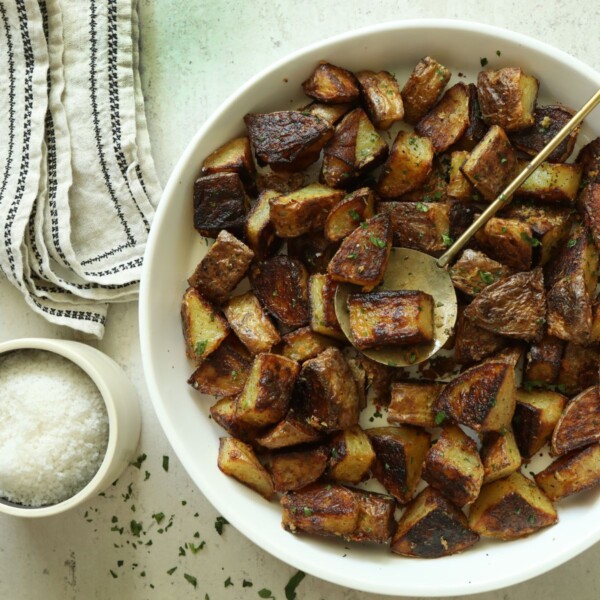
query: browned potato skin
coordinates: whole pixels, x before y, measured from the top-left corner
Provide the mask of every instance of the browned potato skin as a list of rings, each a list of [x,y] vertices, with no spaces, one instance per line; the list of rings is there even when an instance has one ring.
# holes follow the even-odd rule
[[[237,396],[230,396],[219,399],[215,404],[210,407],[210,415],[213,421],[223,428],[229,434],[233,437],[247,443],[254,443],[255,438],[260,434],[261,429],[247,424],[238,419],[236,415],[236,410]]]
[[[338,104],[355,102],[359,99],[360,91],[357,79],[353,73],[340,67],[324,61],[322,61],[307,80],[302,85],[305,94],[310,97],[318,101],[331,104]]]
[[[476,207],[459,201],[452,201],[451,198],[450,203],[449,219],[450,227],[449,235],[452,240],[457,240],[472,224],[478,215],[478,211]]]
[[[465,515],[439,492],[431,487],[427,487],[409,504],[399,521],[391,543],[391,551],[404,556],[422,558],[436,558],[461,552],[476,543],[479,539],[479,535],[470,529]]]
[[[503,336],[530,341],[538,341],[542,339],[546,314],[546,306],[543,273],[539,267],[533,271],[517,273],[490,285],[480,292],[469,306],[464,311],[465,316],[478,326]]]
[[[589,387],[599,383],[600,350],[596,347],[586,347],[569,342],[565,346],[563,355],[560,364],[560,369],[558,379],[559,386],[569,395],[573,395],[578,393]]]
[[[201,172],[202,175],[209,175],[222,172],[229,172],[238,173],[241,179],[248,190],[253,190],[256,172],[249,138],[244,136],[229,141],[210,154],[203,162]]]
[[[449,176],[451,166],[447,154],[441,154],[433,158],[431,171],[429,172],[424,181],[418,188],[403,194],[397,200],[403,202],[444,203],[449,200],[447,192],[448,185],[447,180]]]
[[[394,369],[373,360],[357,350],[352,346],[345,346],[342,351],[352,371],[358,386],[361,399],[361,410],[367,406],[367,399],[373,405],[377,407],[386,406],[390,403],[390,389],[392,380],[394,373]],[[361,396],[364,390],[364,400]]]
[[[378,215],[365,222],[346,237],[328,265],[328,273],[333,280],[362,286],[364,291],[369,291],[379,284],[385,272],[390,254],[392,242],[392,230],[389,215]]]
[[[552,501],[556,501],[571,495],[600,485],[600,444],[595,443],[582,450],[575,450],[557,459],[545,469],[534,476],[537,484]]]
[[[394,76],[386,71],[375,72],[366,70],[357,73],[356,76],[360,83],[363,99],[370,119],[377,128],[385,130],[389,129],[394,122],[403,120],[404,110],[400,89]]]
[[[328,122],[333,126],[352,108],[352,103],[336,104],[328,104],[316,102],[312,102],[301,110],[307,112]]]
[[[222,172],[201,177],[195,181],[193,196],[194,224],[195,229],[203,236],[216,238],[222,229],[238,235],[243,229],[247,209],[250,203],[238,173]]]
[[[551,447],[553,455],[560,455],[595,442],[600,441],[600,386],[593,386],[582,392],[568,403],[553,431]]]
[[[516,219],[508,219],[496,217],[492,217],[479,232],[475,235],[475,239],[480,247],[489,255],[516,271],[524,271],[531,268],[533,260],[533,231],[530,225]]]
[[[244,228],[245,238],[248,245],[252,250],[257,259],[264,259],[276,251],[281,241],[277,238],[273,224],[270,219],[270,199],[279,196],[280,192],[273,190],[264,190],[259,196],[252,206],[247,216]]]
[[[517,197],[531,200],[537,202],[572,205],[574,204],[578,193],[581,180],[581,166],[577,164],[565,163],[551,163],[546,161],[541,164],[525,181],[518,189],[515,194]],[[519,172],[527,166],[527,161],[519,161]]]
[[[535,105],[539,83],[534,77],[525,74],[519,67],[506,67],[495,71],[493,70],[482,71],[478,74],[477,87],[479,102],[483,119],[488,122],[500,126],[507,131],[517,131],[531,126],[534,122],[533,110]],[[522,87],[523,83],[532,91],[526,99]]]
[[[456,505],[462,506],[473,503],[478,496],[483,481],[484,469],[479,456],[476,443],[463,432],[458,426],[450,424],[443,427],[440,437],[427,453],[422,477],[428,483],[442,493]]]
[[[511,271],[508,267],[490,258],[481,252],[470,249],[466,249],[449,271],[454,286],[470,296],[475,296],[489,285],[510,275]]]
[[[318,480],[325,471],[328,459],[327,452],[322,447],[310,450],[296,451],[272,455],[270,462],[270,470],[274,486],[275,492],[285,492],[299,489]]]
[[[470,98],[469,89],[466,84],[459,82],[446,91],[439,102],[434,106],[430,112],[419,121],[415,128],[417,134],[431,139],[435,153],[443,152],[453,145],[463,136],[469,124],[470,112],[469,108]]]
[[[565,345],[563,341],[546,334],[540,342],[532,344],[527,355],[527,361],[524,375],[524,379],[528,381],[540,381],[546,384],[554,384],[557,382],[560,370],[562,357]]]
[[[504,478],[517,471],[521,468],[522,461],[513,432],[509,427],[501,432],[490,432],[486,434],[483,439],[480,454],[484,470],[484,476],[483,485]]]
[[[293,238],[287,239],[287,248],[288,256],[299,259],[305,266],[310,274],[321,273],[326,273],[329,262],[339,247],[338,243],[332,243],[324,237],[323,232],[319,231],[315,231]]]
[[[498,480],[483,486],[479,497],[471,508],[469,518],[469,526],[482,536],[495,537],[505,540],[514,539],[527,536],[543,527],[551,525],[558,521],[558,516],[551,502],[535,484],[520,473],[516,472],[504,479]]]
[[[265,448],[272,450],[294,446],[301,444],[318,441],[322,438],[322,434],[311,427],[297,416],[290,410],[284,419],[279,422],[271,429],[256,439],[256,443]]]
[[[189,285],[198,289],[203,296],[209,300],[219,304],[225,301],[230,293],[238,284],[244,276],[249,267],[254,255],[253,251],[227,231],[221,231],[207,253],[188,280]]]
[[[592,234],[596,247],[600,249],[600,176],[598,182],[590,182],[585,186],[579,195],[577,203],[581,213],[584,215],[584,221]]]
[[[295,330],[283,336],[282,340],[283,344],[281,353],[288,358],[300,362],[313,358],[329,347],[336,345],[338,344],[332,339],[314,332],[309,326]]]
[[[466,130],[463,135],[457,143],[456,148],[463,150],[472,150],[481,140],[487,131],[488,127],[482,119],[477,92],[477,86],[471,83],[467,85],[469,96],[469,123]]]
[[[432,108],[442,93],[451,76],[450,71],[431,57],[427,56],[420,60],[401,91],[405,111],[404,120],[408,123],[414,125]]]
[[[467,200],[478,199],[478,195],[474,187],[466,177],[462,173],[461,168],[469,156],[469,152],[465,150],[455,151],[451,153],[451,166],[449,176],[449,181],[447,191],[448,196],[457,200]]]
[[[582,174],[584,183],[596,182],[600,182],[600,136],[590,142],[581,149],[577,157],[576,162],[581,165],[583,170]]]
[[[324,233],[326,238],[332,242],[336,242],[341,240],[354,231],[359,225],[361,221],[366,221],[374,216],[375,196],[373,192],[367,187],[363,187],[351,193],[335,206],[331,210],[326,220],[324,227]]]
[[[454,357],[457,363],[462,364],[471,364],[493,355],[506,346],[507,342],[506,338],[475,325],[471,320],[465,317],[464,310],[459,312],[455,328],[455,334]]]
[[[310,322],[310,326],[313,331],[342,341],[346,340],[345,336],[341,330],[336,314],[334,301],[338,283],[332,280],[328,275],[317,273],[310,277],[309,282]]]
[[[267,170],[257,174],[256,179],[257,190],[261,194],[266,191],[277,192],[278,194],[286,194],[300,189],[306,185],[307,181],[307,177],[305,173],[282,171],[275,172]]]
[[[391,393],[391,401],[389,406],[387,419],[389,424],[409,424],[422,427],[432,428],[437,425],[435,419],[436,414],[432,407],[443,389],[443,384],[426,382],[398,382],[392,384]]]
[[[433,340],[433,298],[424,292],[408,290],[382,291],[365,294],[351,294],[347,300],[350,326],[353,344],[361,350],[386,345],[412,345]]]
[[[323,431],[336,431],[345,429],[358,423],[359,409],[359,396],[356,384],[349,367],[340,350],[336,348],[329,348],[316,357],[304,362],[297,383],[297,390],[302,402],[301,410],[307,423],[318,430]]]
[[[353,533],[346,537],[349,541],[362,542],[386,543],[392,535],[395,526],[394,513],[396,505],[394,499],[385,495],[358,489],[351,489],[356,494],[359,504],[359,518],[357,527]]]
[[[370,469],[375,459],[375,454],[368,436],[357,424],[335,435],[330,445],[329,476],[336,481],[342,481],[357,484],[367,478]]]

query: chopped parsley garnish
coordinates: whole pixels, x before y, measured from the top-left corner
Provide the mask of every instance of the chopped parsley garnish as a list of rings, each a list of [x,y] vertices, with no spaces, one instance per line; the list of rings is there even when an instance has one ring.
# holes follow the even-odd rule
[[[111,568],[110,572],[113,578],[117,578],[118,576]]]
[[[242,583],[242,587],[253,587],[253,583],[251,581],[244,579],[243,579]]]
[[[429,207],[425,204],[421,202],[417,202],[417,203],[416,207],[418,211],[424,212],[428,212],[429,211]]]
[[[206,349],[208,341],[207,340],[203,340],[198,342],[197,342],[194,349],[195,353],[198,357],[202,356]]]
[[[355,221],[359,221],[361,220],[361,216],[360,215],[355,209],[350,209],[348,215]]]
[[[496,278],[495,277],[492,273],[485,271],[479,270],[478,273],[481,280],[487,284],[491,284],[495,282]]]
[[[481,59],[480,57],[480,63],[481,67],[485,67],[488,63],[488,59],[486,57],[482,57]]]
[[[331,451],[331,457],[335,459],[338,458],[338,453],[336,449],[337,448],[332,448]]]
[[[197,578],[193,576],[186,573],[184,573],[184,576],[185,580],[189,582],[195,589],[197,586]]]
[[[416,361],[417,357],[417,355],[415,352],[411,352],[408,360],[410,364],[412,364]]]
[[[442,240],[444,244],[448,247],[450,247],[454,242],[454,241],[450,236],[446,234],[442,234],[441,237]]]
[[[533,515],[529,515],[528,518],[528,522],[533,525],[535,522],[535,516]]]
[[[273,290],[272,295],[274,297],[278,296],[278,290]]]
[[[501,56],[501,52],[500,50],[496,50],[496,54],[497,56]]]
[[[306,507],[303,507],[303,512],[305,516],[310,516],[312,515],[314,511],[308,507],[304,506]]]
[[[156,521],[159,524],[163,521],[165,517],[164,513],[160,512],[152,515],[152,516]]]
[[[541,246],[542,245],[540,241],[536,238],[534,238],[530,236],[525,232],[521,232],[520,236],[521,236],[522,239],[533,247]]]
[[[162,460],[162,467],[167,473],[169,469],[169,456],[163,455]]]
[[[434,421],[436,425],[440,425],[445,421],[446,417],[447,417],[445,412],[444,411],[440,411],[436,413]]]
[[[236,380],[237,380],[238,375],[238,371],[234,370],[232,370],[231,373],[231,379],[235,381]]]
[[[377,237],[373,235],[370,235],[370,240],[373,245],[379,248],[383,248],[386,246],[386,242],[380,238]]]
[[[301,583],[305,576],[305,573],[299,570],[295,575],[290,578],[284,589],[286,598],[286,600],[295,600],[297,597],[296,590],[299,584]]]
[[[229,524],[229,523],[224,517],[220,516],[216,518],[215,523],[214,525],[216,530],[219,535],[222,535],[223,531],[223,526]]]
[[[570,239],[567,244],[568,249],[569,248],[573,248],[576,244],[577,243],[576,239]]]
[[[143,529],[143,526],[142,522],[138,522],[134,520],[131,520],[130,524],[130,528],[131,532],[134,536],[139,537]]]
[[[137,457],[136,461],[130,464],[138,469],[140,469],[143,462],[146,460],[147,456],[146,454],[141,454],[141,455]]]
[[[261,598],[271,600],[275,600],[275,598],[272,594],[271,590],[264,588],[258,591],[258,596]]]
[[[348,253],[347,257],[352,260],[356,259],[358,255],[357,251],[349,254]]]
[[[207,542],[203,541],[199,543],[201,544],[196,545],[191,542],[187,544],[188,549],[193,553],[191,554],[196,554],[205,547],[206,543]]]
[[[226,588],[234,585],[232,581],[231,582],[231,577],[229,577],[225,580],[224,585],[225,589]]]

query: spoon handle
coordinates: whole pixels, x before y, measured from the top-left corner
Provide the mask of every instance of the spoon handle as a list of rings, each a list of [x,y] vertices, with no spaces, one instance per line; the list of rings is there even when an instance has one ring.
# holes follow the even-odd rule
[[[531,161],[526,167],[500,194],[488,207],[470,226],[449,248],[436,262],[438,266],[442,268],[449,264],[475,233],[503,206],[508,203],[514,193],[532,173],[572,131],[600,102],[600,88],[565,125],[556,135]]]

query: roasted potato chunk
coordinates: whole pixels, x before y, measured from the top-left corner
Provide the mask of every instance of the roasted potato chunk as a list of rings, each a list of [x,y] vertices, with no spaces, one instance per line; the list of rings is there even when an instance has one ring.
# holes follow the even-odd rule
[[[384,199],[391,199],[399,197],[408,192],[419,188],[424,182],[432,169],[434,153],[433,146],[429,139],[406,131],[400,130],[397,134],[387,160],[382,169],[375,191]]]
[[[181,314],[182,326],[186,349],[186,354],[189,359],[199,362],[203,360],[218,348],[229,333],[229,326],[227,322],[214,306],[207,300],[194,288],[188,288],[184,294],[181,306]]]
[[[447,191],[448,196],[456,200],[478,200],[479,198],[475,188],[461,170],[469,155],[469,151],[463,150],[461,151],[455,151],[451,153],[451,160],[449,176],[449,181]]]
[[[230,396],[219,399],[215,404],[210,407],[210,415],[213,421],[223,428],[232,437],[247,443],[252,443],[259,433],[259,429],[255,427],[242,422],[237,418],[236,413],[237,396]]]
[[[305,94],[310,97],[320,102],[332,104],[350,103],[359,100],[360,91],[357,79],[353,73],[343,68],[324,61],[321,61],[311,75],[302,85]]]
[[[375,196],[373,192],[367,187],[363,187],[353,192],[347,196],[331,210],[326,220],[324,227],[324,233],[326,238],[333,242],[340,241],[354,231],[362,221],[366,221],[374,216]]]
[[[322,434],[311,427],[303,420],[299,418],[290,410],[284,419],[279,422],[271,429],[256,439],[256,443],[263,447],[271,450],[289,447],[312,442],[318,441],[322,438]]]
[[[492,432],[486,433],[483,439],[480,454],[484,470],[484,475],[483,484],[491,483],[493,481],[504,478],[517,471],[521,468],[522,460],[512,429],[508,428],[500,432]]]
[[[389,216],[382,214],[370,219],[354,230],[349,236],[345,238],[340,247],[329,263],[328,273],[333,280],[340,282],[346,282],[362,286],[364,291],[370,291],[379,284],[385,273],[392,245],[392,230]]]
[[[470,296],[475,296],[489,285],[510,275],[510,269],[504,265],[488,257],[482,252],[466,249],[453,266],[448,269],[454,286]]]
[[[464,310],[465,317],[471,320],[475,325],[493,332],[502,336],[530,341],[538,341],[542,339],[546,313],[546,306],[543,273],[539,267],[533,271],[518,273],[491,284],[478,294],[469,306]]]
[[[554,429],[552,436],[551,450],[554,455],[560,455],[595,442],[600,441],[600,386],[593,386],[584,391],[574,398],[567,404]]]
[[[392,535],[395,526],[394,513],[396,504],[393,498],[389,496],[377,493],[356,489],[352,489],[358,499],[359,505],[359,517],[356,529],[346,539],[356,542],[371,542],[383,544],[387,542]]]
[[[295,330],[283,336],[282,340],[283,346],[281,351],[283,355],[292,360],[300,362],[313,358],[328,348],[337,344],[332,339],[314,332],[311,328],[307,326]]]
[[[483,71],[478,74],[477,85],[478,97],[483,119],[493,125],[497,125],[508,131],[516,131],[528,128],[533,125],[535,120],[533,114],[539,86],[539,81],[534,77],[526,74],[518,67],[506,67],[501,69]]]
[[[425,458],[422,478],[443,494],[458,506],[462,506],[473,503],[479,494],[483,480],[484,470],[475,442],[464,433],[458,426],[450,424],[444,426],[439,438],[429,450]]]
[[[401,91],[405,111],[404,120],[408,123],[415,124],[428,113],[438,100],[450,78],[451,74],[448,69],[431,57],[427,56],[421,59],[414,69]]]
[[[336,315],[334,302],[338,283],[332,280],[328,275],[322,274],[313,274],[309,280],[310,324],[311,329],[315,332],[344,341],[346,340],[345,336],[342,332]]]
[[[270,199],[278,197],[280,193],[274,190],[265,190],[260,194],[258,198],[252,206],[246,220],[244,228],[246,241],[258,259],[263,259],[277,250],[278,244],[278,240],[275,234],[275,230],[270,218]]]
[[[251,446],[235,438],[220,438],[220,442],[218,458],[218,467],[224,473],[234,478],[255,491],[262,495],[265,499],[269,500],[273,497],[274,493],[273,483],[269,474],[258,460]]]
[[[348,298],[349,321],[354,345],[361,350],[386,345],[411,345],[433,341],[433,299],[430,295],[420,291],[406,290],[397,291],[382,291],[363,294],[351,294]]]
[[[391,393],[391,401],[389,406],[387,419],[390,424],[409,424],[417,426],[433,428],[437,425],[435,412],[433,408],[434,403],[443,389],[443,384],[432,382],[397,382],[392,384]]]
[[[366,70],[357,73],[356,76],[359,81],[364,102],[370,119],[377,128],[385,130],[390,128],[394,122],[403,120],[404,110],[400,88],[394,76],[386,71],[375,72]]]
[[[564,346],[563,341],[546,334],[540,342],[532,344],[527,355],[527,361],[524,376],[524,380],[539,382],[543,384],[556,384],[559,375]]]
[[[332,441],[330,446],[329,475],[333,480],[357,484],[366,478],[375,459],[375,453],[368,436],[358,424],[337,434]]]
[[[600,482],[600,444],[595,443],[582,450],[577,450],[560,457],[545,469],[539,473],[535,475],[535,481],[542,490],[553,502],[576,493],[598,486]]]
[[[519,197],[541,202],[552,203],[574,204],[579,188],[582,170],[580,165],[575,164],[543,162],[525,181],[514,194]],[[519,162],[519,172],[527,166],[527,162]]]
[[[321,273],[326,273],[329,262],[337,250],[339,245],[331,242],[324,236],[322,231],[315,231],[296,237],[286,239],[288,256],[299,259],[305,266],[310,274]]]
[[[583,170],[583,179],[585,183],[600,182],[600,136],[587,144],[579,151],[576,162],[582,166]]]
[[[341,351],[336,348],[329,348],[316,357],[308,360],[303,363],[297,383],[299,396],[302,400],[302,411],[307,423],[318,430],[327,431],[335,431],[342,430],[357,424],[359,413],[359,397],[357,387],[349,367]]]
[[[267,169],[257,174],[256,179],[257,189],[260,195],[266,191],[277,192],[276,195],[285,194],[295,191],[305,186],[307,181],[307,177],[305,173],[299,172],[279,171],[277,172]]]
[[[439,492],[431,487],[427,487],[409,504],[399,521],[391,543],[391,551],[404,556],[422,558],[436,558],[461,552],[476,543],[479,539],[479,535],[470,529],[465,515]]]
[[[577,203],[580,210],[584,217],[584,221],[591,233],[595,242],[596,248],[600,248],[600,177],[598,182],[589,183],[585,186],[578,197]]]
[[[368,401],[376,407],[387,406],[390,401],[390,389],[393,373],[393,369],[371,359],[351,346],[345,346],[342,351],[351,369],[359,390],[359,395],[361,398],[361,410],[366,407]]]
[[[299,489],[318,480],[325,471],[328,458],[327,453],[322,447],[314,449],[289,452],[273,455],[270,462],[270,470],[274,486],[275,492],[285,492]]]
[[[313,102],[302,109],[303,112],[307,112],[319,118],[323,119],[332,125],[336,124],[352,107],[352,103],[334,104],[328,104],[317,102]]]
[[[565,345],[563,355],[560,361],[560,367],[558,379],[558,389],[569,395],[573,395],[599,383],[600,350],[596,347],[586,347],[569,342]]]
[[[506,346],[507,342],[506,338],[478,326],[465,316],[464,309],[459,312],[455,328],[454,358],[458,364],[470,364],[491,356]]]
[[[252,354],[257,354],[270,351],[273,346],[280,342],[280,336],[273,324],[265,313],[256,296],[251,291],[232,298],[223,306],[223,310],[229,324],[240,340]]]
[[[213,244],[188,280],[189,285],[195,288],[207,299],[218,304],[224,302],[246,273],[254,256],[253,251],[227,231],[221,231]]]
[[[249,138],[244,136],[233,139],[221,146],[207,157],[202,164],[201,175],[209,175],[225,172],[237,173],[248,190],[253,190],[256,172]]]
[[[406,504],[414,495],[421,476],[423,461],[429,448],[430,436],[426,431],[408,425],[366,429],[366,432],[370,439],[376,454],[376,458],[372,470],[373,474],[389,493],[393,495],[399,503]]]
[[[471,150],[481,141],[488,129],[488,125],[482,119],[478,98],[477,86],[471,83],[467,85],[469,96],[469,123],[463,135],[456,144],[456,148],[462,150]]]
[[[537,248],[540,244],[539,240],[533,237],[533,231],[530,225],[516,219],[509,219],[493,217],[475,234],[475,239],[480,247],[489,255],[514,270],[523,271],[530,269],[532,265],[534,254],[534,247]]]

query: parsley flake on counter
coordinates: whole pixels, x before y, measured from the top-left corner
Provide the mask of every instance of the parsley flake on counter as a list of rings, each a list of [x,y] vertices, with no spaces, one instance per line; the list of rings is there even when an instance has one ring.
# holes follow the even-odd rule
[[[244,579],[243,578],[242,587],[253,587],[253,583],[251,581]]]
[[[286,598],[288,600],[295,600],[297,597],[296,590],[299,584],[301,583],[305,576],[305,573],[299,570],[295,575],[290,578],[284,589]]]
[[[163,521],[165,517],[164,513],[160,512],[152,515],[152,516],[158,524],[159,524]]]
[[[480,63],[481,67],[485,67],[488,63],[488,59],[486,57],[482,57],[481,59],[480,57]]]
[[[166,571],[168,575],[171,575],[176,571],[178,567],[176,566],[171,568]]]
[[[150,477],[151,476],[150,472],[146,471],[145,472],[144,481],[147,481]]]
[[[169,469],[169,456],[163,455],[162,460],[162,467],[167,473]]]
[[[184,576],[185,580],[189,582],[195,589],[197,586],[197,578],[193,576],[186,573],[184,573]]]
[[[136,461],[130,464],[136,468],[140,470],[142,463],[146,460],[147,456],[145,453],[137,457]]]
[[[220,516],[216,518],[215,523],[214,525],[216,530],[219,535],[222,535],[223,531],[223,526],[229,524],[229,523],[224,517]]]
[[[136,537],[140,537],[140,535],[143,529],[143,525],[142,522],[138,522],[134,520],[131,520],[130,525],[130,529],[132,534]]]
[[[201,544],[195,545],[195,544],[191,542],[187,544],[186,544],[188,548],[192,553],[192,554],[196,554],[201,550],[203,549],[207,542],[203,541],[199,543]]]
[[[225,589],[226,588],[234,585],[232,581],[231,582],[231,577],[229,577],[225,580],[224,585]]]
[[[266,599],[275,600],[275,598],[272,594],[271,590],[269,590],[265,588],[262,589],[258,591],[258,596],[261,598]]]
[[[110,572],[113,578],[117,578],[118,576],[111,568]]]

